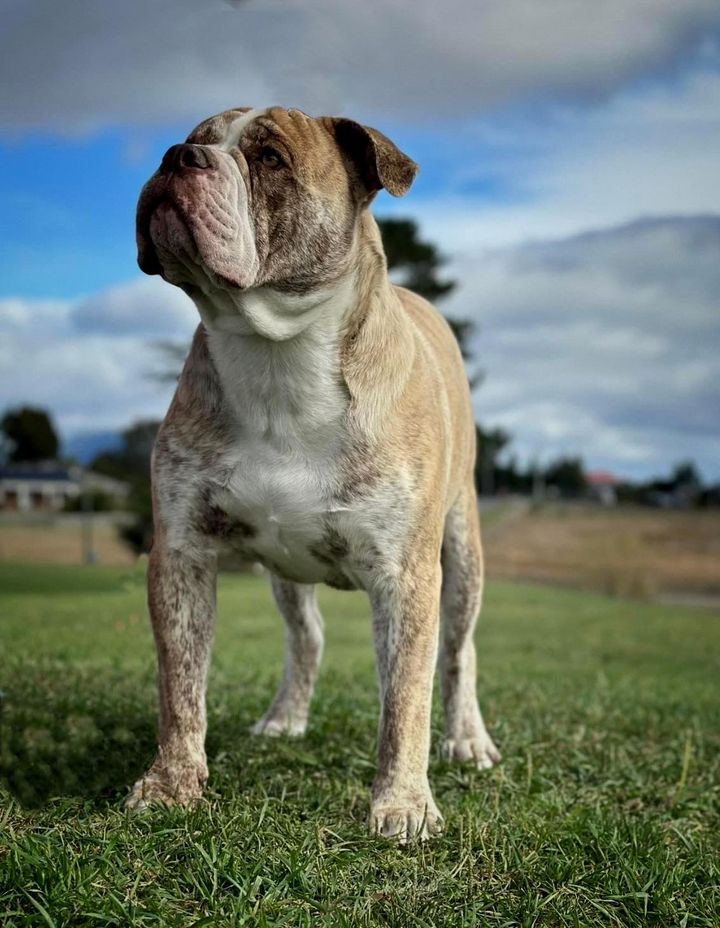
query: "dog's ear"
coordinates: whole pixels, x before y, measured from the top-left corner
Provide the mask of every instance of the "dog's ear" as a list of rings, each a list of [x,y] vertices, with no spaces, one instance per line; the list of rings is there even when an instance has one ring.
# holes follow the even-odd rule
[[[324,117],[320,120],[332,135],[348,161],[348,169],[359,190],[361,201],[369,202],[382,187],[395,197],[406,195],[419,169],[418,165],[381,132],[346,118]]]

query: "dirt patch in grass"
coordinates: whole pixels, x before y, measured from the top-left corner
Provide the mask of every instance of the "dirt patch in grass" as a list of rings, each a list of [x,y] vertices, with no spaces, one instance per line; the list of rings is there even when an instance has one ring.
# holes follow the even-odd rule
[[[83,518],[75,515],[60,515],[32,518],[24,518],[3,516],[0,522],[0,560],[25,563],[75,565],[83,563]],[[126,566],[135,562],[135,556],[119,537],[117,517],[95,516],[92,527],[92,543],[98,563],[110,566]]]
[[[519,578],[590,589],[613,595],[650,598],[687,594],[705,597],[720,597],[720,512],[668,511],[628,508],[610,510],[579,504],[554,504],[520,511],[514,508],[506,519],[496,520],[485,531],[485,547],[489,577],[494,578]]]

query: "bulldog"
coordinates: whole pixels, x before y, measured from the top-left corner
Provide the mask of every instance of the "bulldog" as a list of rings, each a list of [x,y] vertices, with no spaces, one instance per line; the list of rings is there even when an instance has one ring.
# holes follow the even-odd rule
[[[488,769],[500,759],[477,705],[474,633],[484,575],[474,482],[475,430],[468,384],[457,343],[443,317],[421,297],[390,282],[379,231],[368,207],[381,187],[396,197],[409,191],[418,166],[383,134],[346,118],[313,118],[296,109],[231,109],[202,122],[182,144],[173,145],[141,192],[137,214],[138,265],[186,291],[199,310],[200,324],[153,452],[152,471],[155,532],[148,573],[148,598],[159,663],[159,745],[155,761],[130,792],[128,807],[139,810],[152,803],[185,804],[199,798],[207,778],[205,691],[214,625],[217,553],[229,550],[268,569],[278,609],[288,626],[284,675],[275,699],[253,730],[260,735],[302,735],[323,650],[323,623],[315,598],[315,584],[366,591],[371,601],[381,703],[377,773],[372,787],[370,821],[373,832],[403,841],[436,833],[443,823],[428,782],[431,701],[439,638],[446,758]]]

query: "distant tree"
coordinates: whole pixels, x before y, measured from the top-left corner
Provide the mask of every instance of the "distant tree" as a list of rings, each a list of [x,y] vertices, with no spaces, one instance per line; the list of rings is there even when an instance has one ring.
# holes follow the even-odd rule
[[[160,423],[158,420],[138,420],[122,433],[122,445],[118,448],[99,453],[91,464],[91,470],[121,480],[125,480],[150,473],[150,457]]]
[[[687,508],[702,503],[704,496],[703,480],[694,462],[690,461],[682,461],[675,465],[669,475],[665,477],[656,477],[645,483],[637,485],[636,494],[640,502],[655,506],[660,506],[666,508]]]
[[[562,496],[569,497],[579,496],[586,489],[586,481],[582,459],[578,457],[559,457],[546,468],[544,476],[545,483],[548,487],[553,486],[557,488]]]
[[[456,288],[456,282],[448,279],[442,280],[437,276],[445,260],[434,244],[420,239],[417,223],[411,219],[381,218],[377,220],[381,232],[389,271],[401,270],[405,273],[401,280],[401,285],[418,293],[431,301],[438,301],[447,296]]]
[[[59,450],[59,439],[49,414],[43,409],[25,406],[16,409],[8,410],[4,415],[0,425],[4,438],[3,445],[7,450],[7,459],[11,462],[34,462],[56,458]]]
[[[667,508],[713,507],[720,505],[720,485],[706,486],[696,464],[691,461],[682,461],[675,465],[667,476],[657,476],[645,481],[626,481],[618,487],[618,498],[623,502]]]
[[[145,478],[133,481],[126,508],[134,515],[134,522],[121,527],[120,533],[125,542],[138,554],[148,552],[152,544],[154,526],[153,519],[152,499],[150,477],[149,473]]]
[[[495,488],[497,492],[528,494],[533,490],[534,474],[533,468],[523,468],[518,463],[517,458],[515,454],[507,456],[503,464],[498,464],[495,469]],[[511,443],[511,437],[507,443]]]
[[[476,460],[475,479],[477,490],[483,495],[492,495],[498,488],[499,455],[508,445],[511,439],[510,435],[501,428],[483,429],[480,425],[476,425],[477,456]]]
[[[713,485],[708,485],[703,488],[698,499],[698,505],[704,508],[720,508],[720,482]]]
[[[162,369],[150,372],[152,379],[162,383],[172,383],[177,381],[179,377],[189,350],[188,345],[184,343],[170,340],[161,340],[154,343],[154,347],[158,353],[164,360]]]
[[[703,486],[703,482],[697,467],[693,461],[684,461],[675,465],[672,471],[668,483],[671,488],[675,490],[681,489],[691,491],[695,490],[700,491]]]
[[[91,464],[92,470],[126,482],[131,486],[126,508],[135,516],[133,523],[122,527],[121,534],[125,541],[138,553],[148,550],[152,539],[153,526],[150,475],[150,461],[152,449],[160,423],[156,420],[143,420],[135,423],[122,433],[123,442],[120,448],[100,453]]]

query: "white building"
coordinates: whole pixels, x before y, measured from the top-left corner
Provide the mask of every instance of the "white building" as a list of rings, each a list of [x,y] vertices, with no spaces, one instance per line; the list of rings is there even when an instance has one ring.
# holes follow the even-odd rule
[[[78,498],[82,492],[101,492],[112,498],[121,506],[128,496],[129,488],[126,483],[74,466],[68,468],[56,461],[0,466],[0,510],[24,512],[37,511],[57,511],[62,509],[68,501]]]

